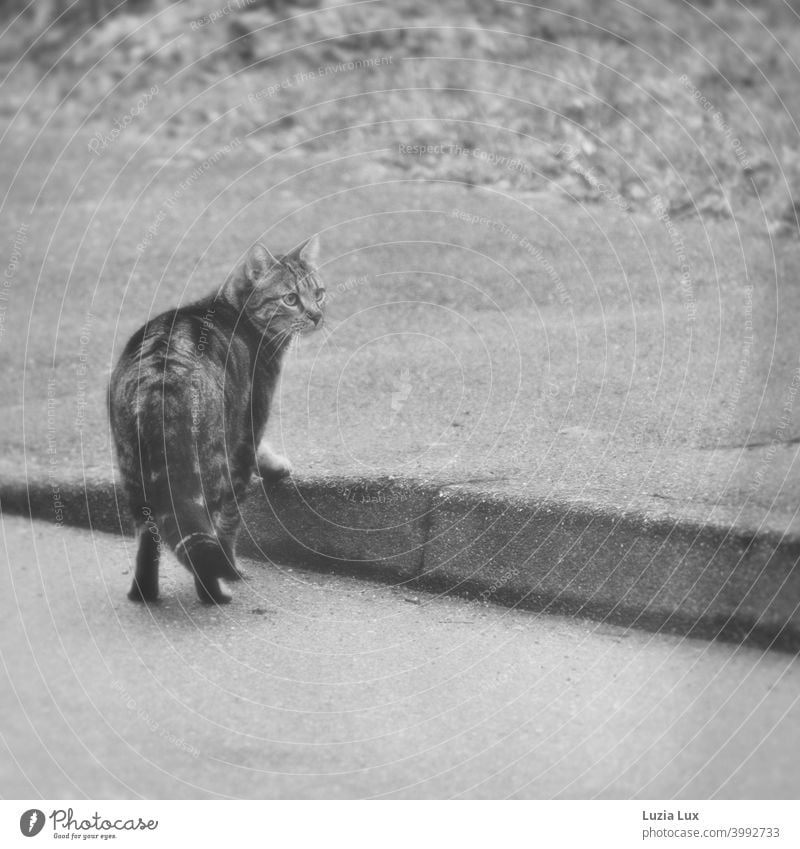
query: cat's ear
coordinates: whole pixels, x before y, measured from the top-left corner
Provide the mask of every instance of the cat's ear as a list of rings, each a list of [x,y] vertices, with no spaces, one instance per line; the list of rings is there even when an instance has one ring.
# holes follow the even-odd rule
[[[308,240],[293,252],[299,261],[312,267],[316,267],[318,263],[320,245],[318,235],[314,235]]]
[[[248,252],[244,265],[246,277],[251,284],[255,285],[262,281],[265,277],[270,268],[278,262],[265,246],[261,243],[257,243],[252,246]]]

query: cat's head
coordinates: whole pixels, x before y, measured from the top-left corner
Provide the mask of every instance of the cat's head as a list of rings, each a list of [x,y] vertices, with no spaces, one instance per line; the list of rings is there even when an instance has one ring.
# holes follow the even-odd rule
[[[288,340],[293,334],[309,332],[322,324],[325,289],[317,270],[319,247],[318,237],[314,236],[292,252],[278,257],[273,256],[263,244],[257,243],[250,248],[243,264],[226,284],[225,294],[229,301],[248,317],[251,322],[260,332],[277,341]]]

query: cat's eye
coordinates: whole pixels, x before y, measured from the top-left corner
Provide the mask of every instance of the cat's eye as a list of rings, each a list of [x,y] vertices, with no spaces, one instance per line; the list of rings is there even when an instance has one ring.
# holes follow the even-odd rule
[[[289,293],[283,296],[283,302],[290,306],[296,306],[299,301],[299,296],[295,293]]]
[[[322,303],[325,298],[325,289],[317,289],[315,293],[315,298],[318,303]]]

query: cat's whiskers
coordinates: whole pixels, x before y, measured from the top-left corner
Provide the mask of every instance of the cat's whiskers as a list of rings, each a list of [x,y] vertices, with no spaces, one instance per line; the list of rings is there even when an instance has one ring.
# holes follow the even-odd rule
[[[325,323],[320,328],[324,336],[324,344],[329,345],[338,351],[345,350],[335,340],[333,331]]]

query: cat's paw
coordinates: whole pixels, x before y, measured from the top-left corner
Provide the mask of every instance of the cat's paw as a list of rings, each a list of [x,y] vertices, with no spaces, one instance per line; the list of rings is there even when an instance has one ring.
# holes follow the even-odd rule
[[[285,457],[276,453],[269,448],[262,446],[259,450],[257,456],[257,466],[259,475],[266,481],[276,481],[291,476],[293,469],[291,462]]]
[[[150,603],[158,600],[158,588],[141,586],[135,579],[126,597],[131,601],[141,603]]]
[[[222,582],[217,578],[206,577],[202,579],[196,576],[195,579],[195,587],[199,600],[204,604],[224,604],[228,603],[232,600],[232,596],[227,590]]]

